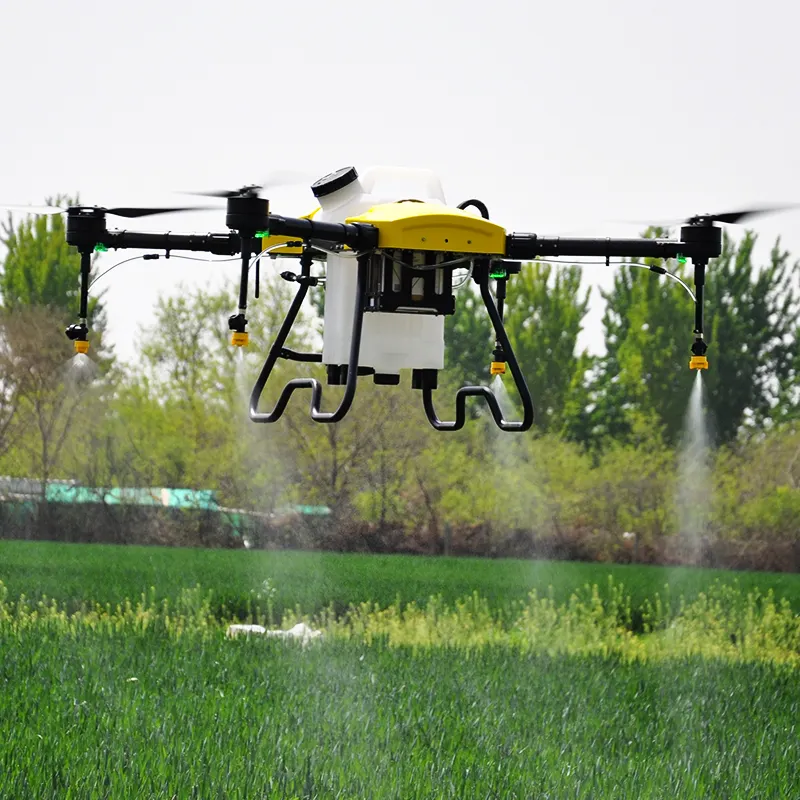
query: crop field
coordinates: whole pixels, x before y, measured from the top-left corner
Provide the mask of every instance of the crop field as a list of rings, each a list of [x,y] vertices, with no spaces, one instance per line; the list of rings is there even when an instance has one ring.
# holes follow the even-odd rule
[[[608,567],[604,565],[127,548],[3,542],[0,549],[0,798],[620,798],[799,797],[800,793],[800,576]],[[267,622],[270,613],[276,626],[287,627],[301,618],[324,633],[308,644],[260,637],[226,637],[228,621]]]
[[[785,598],[800,613],[800,574],[769,573],[570,562],[348,554],[316,552],[218,550],[9,541],[0,541],[0,577],[13,599],[23,594],[34,600],[46,595],[73,610],[86,600],[113,605],[155,591],[156,598],[175,601],[183,589],[196,586],[212,592],[212,607],[227,616],[245,616],[258,605],[266,612],[262,589],[266,580],[272,587],[271,603],[276,620],[299,606],[304,613],[316,613],[329,606],[340,613],[352,605],[370,601],[384,607],[397,602],[423,604],[436,594],[449,604],[476,592],[498,613],[510,612],[534,590],[542,594],[552,591],[555,600],[564,601],[580,586],[596,584],[603,593],[609,576],[625,587],[635,611],[657,594],[677,607],[680,598],[690,601],[716,581],[747,591],[773,589],[777,598]]]

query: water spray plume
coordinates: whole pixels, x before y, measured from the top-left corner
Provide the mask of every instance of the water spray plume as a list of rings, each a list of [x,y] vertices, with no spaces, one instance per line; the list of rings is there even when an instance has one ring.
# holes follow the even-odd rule
[[[701,541],[706,532],[710,491],[709,439],[703,407],[703,385],[702,372],[698,370],[695,377],[684,426],[684,439],[679,462],[679,476],[677,499],[680,535],[689,547],[692,561],[696,561],[699,553]]]
[[[522,440],[511,440],[498,429],[492,426],[490,436],[490,454],[493,466],[497,503],[494,511],[501,528],[508,524],[509,514],[514,515],[508,504],[512,501],[509,495],[509,490],[514,484],[514,476],[518,476],[523,466]],[[492,380],[490,386],[496,397],[504,418],[513,418],[517,412],[512,399],[504,383],[502,375],[496,374]]]
[[[513,417],[515,413],[515,409],[509,393],[506,388],[501,374],[496,374],[491,383],[491,388],[498,400],[503,416],[507,418]]]
[[[65,373],[65,381],[71,387],[75,388],[89,384],[97,376],[98,370],[98,366],[88,355],[81,353],[77,353],[66,362]]]

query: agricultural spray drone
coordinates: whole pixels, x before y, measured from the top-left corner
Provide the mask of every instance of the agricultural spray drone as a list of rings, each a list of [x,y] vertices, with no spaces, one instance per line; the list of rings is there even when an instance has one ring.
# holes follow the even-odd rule
[[[106,229],[107,215],[135,218],[196,208],[117,208],[81,207],[37,209],[33,213],[67,213],[66,239],[81,255],[81,285],[79,321],[65,330],[79,354],[88,352],[88,293],[91,255],[94,250],[135,249],[203,252],[242,257],[238,312],[229,318],[232,346],[248,346],[247,306],[251,256],[256,254],[254,297],[259,297],[259,257],[294,259],[299,268],[283,272],[281,277],[298,285],[297,292],[251,392],[248,416],[255,423],[271,423],[280,419],[296,389],[311,389],[310,416],[316,422],[333,423],[343,419],[353,403],[358,377],[371,376],[377,385],[398,385],[402,369],[412,369],[412,388],[420,391],[428,420],[436,430],[454,431],[465,425],[467,397],[483,397],[497,426],[504,431],[528,431],[534,420],[534,403],[502,322],[507,284],[526,260],[563,257],[638,258],[691,260],[694,270],[695,310],[690,370],[708,369],[703,329],[703,292],[706,264],[721,253],[721,223],[733,223],[776,208],[694,216],[682,221],[678,239],[545,237],[530,233],[510,233],[490,219],[485,203],[471,198],[454,207],[447,205],[438,178],[428,171],[375,169],[360,177],[352,166],[322,177],[311,186],[319,207],[302,218],[273,215],[259,185],[205,194],[226,199],[226,233],[189,234],[153,233]],[[433,397],[444,362],[444,318],[455,313],[454,273],[465,271],[478,288],[495,334],[490,373],[501,376],[509,366],[522,404],[522,420],[506,421],[494,392],[488,386],[464,386],[457,391],[455,421],[443,421],[436,414]],[[335,411],[322,412],[322,385],[316,378],[295,378],[286,384],[272,412],[258,411],[259,401],[278,358],[326,365],[328,385],[344,385],[344,393]],[[299,353],[284,346],[310,287],[325,287],[322,353]],[[325,261],[325,277],[311,276],[311,265]],[[655,274],[670,274],[664,266],[650,266]],[[390,186],[399,177],[406,187],[401,191]]]

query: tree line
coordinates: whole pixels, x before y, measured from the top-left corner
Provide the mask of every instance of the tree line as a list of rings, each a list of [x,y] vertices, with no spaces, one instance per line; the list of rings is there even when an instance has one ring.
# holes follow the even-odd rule
[[[403,374],[400,387],[374,386],[370,377],[360,379],[353,408],[341,423],[326,426],[309,420],[307,395],[296,394],[284,417],[274,425],[256,425],[246,418],[250,389],[295,291],[270,260],[262,266],[262,295],[249,306],[250,348],[231,348],[226,318],[233,312],[238,288],[185,287],[157,302],[154,324],[143,333],[133,365],[118,360],[105,332],[107,321],[103,292],[93,294],[90,307],[91,363],[75,358],[62,329],[75,319],[80,259],[65,242],[61,215],[10,220],[3,227],[4,258],[0,278],[0,475],[76,480],[88,486],[157,486],[214,489],[224,505],[270,514],[291,504],[321,504],[332,509],[326,524],[331,546],[510,555],[551,554],[567,557],[654,561],[712,560],[784,568],[800,567],[800,427],[800,352],[797,345],[800,308],[796,263],[777,241],[764,265],[755,261],[756,236],[747,231],[738,242],[725,235],[722,255],[707,267],[706,327],[711,367],[702,377],[712,446],[702,530],[688,530],[680,492],[687,406],[695,374],[687,369],[694,307],[684,285],[644,269],[650,261],[617,267],[611,288],[603,293],[603,353],[599,357],[577,347],[589,305],[581,267],[534,261],[509,281],[505,318],[509,337],[531,388],[537,415],[534,431],[521,435],[500,432],[477,400],[465,429],[454,433],[434,432],[424,416],[420,395]],[[437,392],[437,413],[452,416],[456,388],[488,381],[494,337],[479,295],[468,280],[456,293],[457,313],[446,320],[446,363]],[[318,289],[294,329],[290,346],[304,351],[320,347],[322,289]],[[322,365],[279,361],[262,402],[268,408],[289,378],[309,374],[325,382]],[[669,270],[691,287],[688,265],[669,262]],[[325,408],[332,408],[342,389],[324,385]],[[516,394],[510,374],[503,379],[512,405]]]

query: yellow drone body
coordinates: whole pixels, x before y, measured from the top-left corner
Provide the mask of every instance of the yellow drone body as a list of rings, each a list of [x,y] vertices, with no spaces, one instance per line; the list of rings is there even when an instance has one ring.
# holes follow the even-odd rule
[[[453,208],[438,203],[411,201],[401,201],[375,205],[364,213],[346,218],[346,223],[360,223],[372,225],[378,229],[378,249],[426,251],[479,254],[503,256],[506,246],[506,230],[501,226],[458,208]]]
[[[417,201],[398,201],[374,205],[363,213],[345,218],[345,222],[369,224],[377,228],[379,232],[378,245],[379,249],[429,251],[499,256],[504,255],[506,244],[506,231],[502,226],[458,208],[452,208],[442,204]],[[262,238],[262,250],[268,250],[272,256],[301,256],[302,246],[275,246],[295,241],[290,236],[271,235]],[[322,209],[318,207],[300,219],[312,219]]]

